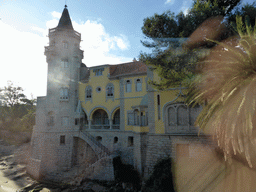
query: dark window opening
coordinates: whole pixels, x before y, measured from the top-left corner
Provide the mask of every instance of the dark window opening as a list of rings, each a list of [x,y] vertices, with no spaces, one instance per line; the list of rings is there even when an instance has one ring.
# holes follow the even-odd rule
[[[114,137],[114,143],[118,143],[118,137]]]
[[[101,92],[101,87],[97,87],[96,90],[97,92]]]
[[[97,136],[96,139],[96,141],[101,142],[102,141],[102,137],[101,136]]]
[[[109,121],[107,113],[103,110],[102,109],[98,109],[100,110],[95,111],[93,115],[93,117],[92,124],[95,125],[109,125]]]
[[[87,89],[86,87],[86,98],[91,98],[92,96],[92,90],[89,86]]]
[[[128,146],[133,146],[134,144],[134,138],[132,137],[128,137]]]
[[[162,119],[161,118],[160,104],[160,95],[157,95],[157,104],[158,116],[158,120]]]
[[[63,145],[65,144],[65,135],[61,135],[60,138],[60,144]]]
[[[113,87],[112,86],[108,86],[107,89],[107,95],[108,97],[112,97],[113,95]]]
[[[115,112],[113,122],[114,125],[119,125],[120,123],[120,109],[119,109]]]
[[[157,104],[160,105],[160,95],[157,95]]]
[[[79,118],[75,118],[75,125],[78,125],[79,123]]]

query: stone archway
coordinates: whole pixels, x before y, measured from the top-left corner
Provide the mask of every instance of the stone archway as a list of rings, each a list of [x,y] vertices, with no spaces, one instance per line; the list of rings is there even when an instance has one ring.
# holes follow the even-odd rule
[[[106,111],[102,109],[97,109],[92,115],[92,124],[91,128],[94,129],[109,129],[110,127],[109,119],[108,115]]]

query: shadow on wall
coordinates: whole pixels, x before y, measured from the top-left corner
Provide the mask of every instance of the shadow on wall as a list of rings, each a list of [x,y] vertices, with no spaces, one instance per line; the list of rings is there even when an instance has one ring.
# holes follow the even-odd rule
[[[133,189],[136,190],[140,190],[141,185],[141,181],[139,173],[137,170],[135,170],[133,166],[128,164],[123,164],[120,156],[116,156],[118,157],[113,158],[113,162],[114,172],[115,182],[118,183],[127,184],[131,184]]]

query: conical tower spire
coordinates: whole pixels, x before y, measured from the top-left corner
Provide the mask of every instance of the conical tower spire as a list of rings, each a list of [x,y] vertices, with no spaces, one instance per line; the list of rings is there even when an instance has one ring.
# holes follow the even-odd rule
[[[71,21],[67,7],[67,6],[66,4],[62,13],[62,15],[59,21],[59,23],[57,27],[58,28],[72,29],[73,30],[72,22]]]

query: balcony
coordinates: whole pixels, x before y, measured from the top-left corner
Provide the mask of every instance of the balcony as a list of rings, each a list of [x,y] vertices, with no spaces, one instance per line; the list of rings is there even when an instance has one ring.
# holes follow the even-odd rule
[[[56,55],[56,50],[55,52],[56,47],[53,45],[49,46],[45,46],[45,50],[44,54],[47,55],[47,54]]]
[[[118,124],[119,125],[115,124],[117,125],[112,125],[112,129],[120,129],[120,125]]]
[[[56,28],[49,29],[49,36],[53,36],[56,35],[57,32],[65,32],[66,35],[68,33],[69,36],[72,36],[79,39],[80,41],[81,39],[81,34],[78,32],[74,30],[66,30],[59,28],[56,27]]]
[[[106,124],[101,124],[103,125],[91,125],[91,129],[110,129],[110,125]]]
[[[83,130],[93,129],[91,130],[118,130],[120,129],[120,125],[118,124],[112,125],[112,126],[108,124],[91,125],[88,124],[83,124],[79,126],[81,127],[80,128],[81,132]]]

